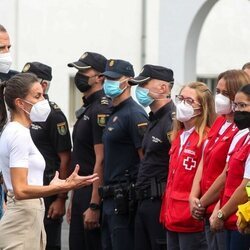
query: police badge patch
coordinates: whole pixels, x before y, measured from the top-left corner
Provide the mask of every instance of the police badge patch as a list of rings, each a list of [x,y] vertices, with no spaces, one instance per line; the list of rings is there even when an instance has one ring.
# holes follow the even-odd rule
[[[109,116],[109,114],[97,114],[97,121],[98,125],[102,127],[106,126],[107,120]]]
[[[58,133],[61,135],[66,135],[67,131],[67,129],[66,122],[61,122],[63,123],[58,123],[57,126]]]

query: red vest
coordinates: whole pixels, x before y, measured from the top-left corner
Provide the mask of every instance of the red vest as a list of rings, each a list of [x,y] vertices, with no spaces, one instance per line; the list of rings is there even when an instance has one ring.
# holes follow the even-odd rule
[[[231,154],[231,156],[228,165],[227,177],[223,196],[221,200],[221,207],[223,207],[224,203],[225,205],[234,192],[241,183],[244,177],[245,163],[248,157],[250,150],[250,140],[249,140],[244,144],[245,141],[248,135],[244,135],[239,141],[236,145],[235,148]],[[226,220],[224,225],[226,229],[235,230],[237,230],[236,222],[237,222],[236,210],[234,214],[233,214]]]
[[[225,166],[228,152],[231,143],[235,135],[238,131],[238,129],[234,123],[227,128],[222,135],[219,136],[219,132],[221,128],[226,121],[224,117],[218,117],[212,127],[209,133],[208,138],[208,142],[205,148],[203,155],[203,169],[201,181],[201,196],[204,195],[216,179],[222,172]],[[206,213],[209,217],[213,210],[217,202],[214,203],[207,208]]]
[[[199,136],[194,130],[191,134],[183,146],[182,150],[179,155],[180,143],[180,137],[181,131],[178,136],[174,141],[169,152],[170,156],[169,171],[168,179],[162,203],[162,206],[160,216],[160,222],[163,223],[166,228],[172,231],[179,232],[196,232],[203,231],[204,227],[203,221],[199,221],[192,218],[190,211],[189,202],[189,196],[196,171],[202,155],[203,141],[198,148],[197,145],[199,140]]]

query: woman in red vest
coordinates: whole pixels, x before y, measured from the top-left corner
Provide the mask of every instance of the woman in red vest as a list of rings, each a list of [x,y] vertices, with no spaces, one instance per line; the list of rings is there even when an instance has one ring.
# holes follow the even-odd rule
[[[223,187],[223,179],[219,178],[220,188],[213,189],[213,192],[207,192],[211,186],[224,169],[229,148],[232,141],[238,131],[238,129],[234,122],[234,114],[232,110],[232,105],[235,95],[239,88],[245,84],[250,80],[248,75],[243,70],[229,70],[222,73],[218,77],[218,82],[216,88],[215,105],[215,109],[218,116],[209,133],[203,152],[203,156],[195,176],[191,193],[190,194],[190,208],[193,217],[198,220],[202,219],[206,207],[206,225],[205,229],[208,245],[208,249],[223,250],[225,249],[226,241],[225,233],[223,231],[217,234],[215,234],[210,231],[209,218],[211,215],[217,201],[218,201],[220,192]]]
[[[246,172],[247,178],[244,177],[245,166],[250,152],[250,136],[249,132],[250,124],[250,84],[243,86],[236,95],[234,104],[235,114],[234,119],[237,126],[241,132],[241,136],[239,137],[234,147],[230,147],[229,154],[228,165],[226,173],[226,181],[223,194],[218,204],[219,210],[215,208],[215,210],[210,219],[211,227],[214,231],[218,231],[226,227],[227,239],[227,250],[234,250],[238,249],[245,250],[249,250],[250,246],[250,237],[239,233],[236,224],[237,220],[236,213],[238,205],[246,202],[248,198],[245,189],[246,184],[250,179],[249,173]]]
[[[204,83],[195,82],[184,86],[180,92],[176,97],[176,122],[173,133],[173,141],[170,152],[169,174],[165,192],[162,203],[162,207],[160,216],[160,220],[168,230],[167,233],[167,249],[178,249],[182,250],[201,249],[207,249],[207,245],[204,230],[203,222],[193,218],[190,213],[188,200],[193,181],[199,162],[201,158],[203,145],[208,133],[210,127],[213,122],[215,117],[213,95]]]

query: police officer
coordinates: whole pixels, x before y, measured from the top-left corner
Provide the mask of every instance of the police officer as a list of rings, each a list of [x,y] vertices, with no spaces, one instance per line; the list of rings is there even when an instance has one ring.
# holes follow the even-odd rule
[[[0,24],[0,80],[5,81],[7,80],[14,75],[18,73],[17,71],[11,70],[10,69],[12,62],[12,58],[10,54],[10,50],[11,46],[10,39],[7,31],[4,26]]]
[[[104,186],[100,189],[100,193],[103,199],[103,224],[102,237],[103,249],[108,250],[134,249],[134,224],[132,211],[133,209],[133,186],[137,173],[140,160],[142,156],[141,145],[142,138],[148,121],[147,115],[143,108],[133,100],[130,94],[131,87],[128,83],[129,78],[134,77],[133,67],[129,62],[121,60],[111,60],[107,63],[105,72],[102,74],[105,76],[104,89],[106,95],[111,97],[114,108],[112,115],[109,119],[104,131],[103,137],[104,149]]]
[[[0,83],[1,88],[3,88],[3,82],[7,80],[19,72],[12,70],[10,70],[10,69],[12,62],[12,58],[10,54],[10,50],[11,46],[10,39],[7,31],[4,26],[0,24]],[[5,110],[0,110],[0,133],[7,119],[7,115]],[[3,103],[4,101],[4,97],[0,95],[0,102]],[[1,192],[1,184],[0,186],[0,194]],[[1,201],[0,199],[0,203],[1,205]]]
[[[46,165],[44,173],[44,185],[48,185],[54,176],[56,171],[59,171],[60,179],[67,179],[67,173],[70,162],[71,142],[67,119],[56,103],[49,101],[51,112],[46,121],[37,123],[32,123],[30,129],[32,138],[35,144],[45,159]],[[47,236],[47,243],[46,250],[57,250],[61,249],[61,230],[62,218],[65,213],[65,202],[67,198],[67,194],[65,193],[45,198],[45,213],[44,224]],[[45,98],[49,100],[48,91],[52,77],[52,71],[51,67],[39,62],[32,62],[30,63],[26,63],[22,71],[22,72],[35,74],[39,79],[43,89],[43,94]]]
[[[74,191],[72,199],[70,227],[69,244],[71,250],[87,249],[90,250],[101,249],[100,222],[100,206],[101,200],[98,193],[98,186],[102,185],[103,167],[103,151],[102,134],[108,118],[111,112],[111,102],[105,95],[103,89],[104,76],[100,74],[104,72],[107,59],[102,55],[92,52],[85,52],[77,62],[69,63],[68,66],[76,68],[78,71],[75,76],[75,84],[79,91],[83,93],[83,99],[84,105],[76,112],[77,120],[73,132],[73,140],[72,167],[76,164],[80,165],[79,175],[88,175],[94,173],[98,173],[99,179],[92,187],[82,188]]]
[[[144,65],[140,75],[128,81],[132,85],[137,85],[135,92],[138,102],[145,107],[149,106],[151,110],[149,117],[149,123],[142,142],[143,157],[140,164],[136,185],[136,197],[138,201],[138,206],[135,221],[135,249],[154,250],[166,249],[166,233],[159,221],[160,210],[161,206],[161,198],[164,191],[168,170],[169,157],[168,152],[170,148],[170,134],[172,130],[172,119],[174,112],[174,105],[170,98],[170,93],[174,79],[172,70],[161,66],[149,65]]]

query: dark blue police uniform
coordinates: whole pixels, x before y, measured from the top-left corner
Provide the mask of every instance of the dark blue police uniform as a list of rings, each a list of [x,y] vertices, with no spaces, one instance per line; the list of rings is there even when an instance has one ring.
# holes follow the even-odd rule
[[[174,110],[174,105],[172,101],[162,107],[154,113],[150,112],[148,128],[146,130],[142,144],[142,148],[144,155],[140,165],[136,185],[136,192],[138,201],[138,205],[135,222],[135,235],[136,239],[135,244],[135,249],[154,250],[166,249],[166,232],[158,220],[161,207],[161,198],[164,190],[168,172],[169,155],[168,152],[171,146],[170,144],[169,137],[172,130],[172,117]]]
[[[13,70],[9,70],[9,72],[8,73],[4,73],[0,72],[0,80],[3,81],[7,81],[8,80],[13,76],[19,73],[18,71]]]
[[[70,134],[66,117],[58,106],[53,102],[48,101],[52,110],[47,119],[46,122],[40,122],[32,123],[30,128],[31,136],[35,144],[45,159],[46,165],[44,173],[44,185],[48,185],[53,178],[55,174],[55,172],[59,170],[60,164],[60,159],[58,153],[71,150],[71,143]],[[62,217],[57,219],[47,218],[47,214],[50,206],[56,199],[57,195],[52,196],[44,198],[45,206],[45,212],[44,223],[45,229],[47,236],[47,244],[46,249],[61,249],[61,227],[63,219]],[[47,94],[44,98],[48,99]]]
[[[168,172],[170,143],[170,137],[172,129],[172,118],[175,112],[175,107],[172,101],[168,97],[174,82],[173,73],[171,69],[162,66],[146,64],[143,68],[138,76],[129,80],[129,85],[137,85],[135,92],[138,102],[145,107],[150,106],[151,110],[149,117],[149,123],[142,142],[143,159],[141,161],[135,187],[138,204],[135,221],[135,238],[136,236],[135,247],[136,250],[157,250],[166,249],[166,238],[165,231],[159,222],[159,218],[161,207],[161,198],[165,189]]]
[[[110,99],[107,98],[102,89],[90,95],[87,99],[84,97],[84,105],[77,113],[78,118],[73,131],[73,139],[72,166],[73,169],[77,163],[80,165],[79,175],[85,176],[93,173],[95,162],[95,156],[94,145],[98,144],[102,144],[102,138],[103,130],[110,115],[111,111],[111,106]],[[87,187],[81,188],[74,191],[72,202],[71,217],[70,225],[69,244],[71,250],[86,249],[90,250],[97,249],[101,249],[100,229],[86,230],[83,223],[83,213],[89,208],[92,192],[92,185]]]
[[[103,245],[103,249],[108,250],[133,249],[134,245],[134,222],[132,216],[129,212],[130,208],[129,209],[127,189],[135,179],[137,174],[140,160],[138,153],[138,149],[140,149],[142,139],[148,120],[147,115],[143,108],[139,105],[130,97],[114,108],[114,110],[106,126],[103,134],[104,152],[104,186],[101,190],[103,199],[103,223],[102,227]]]

